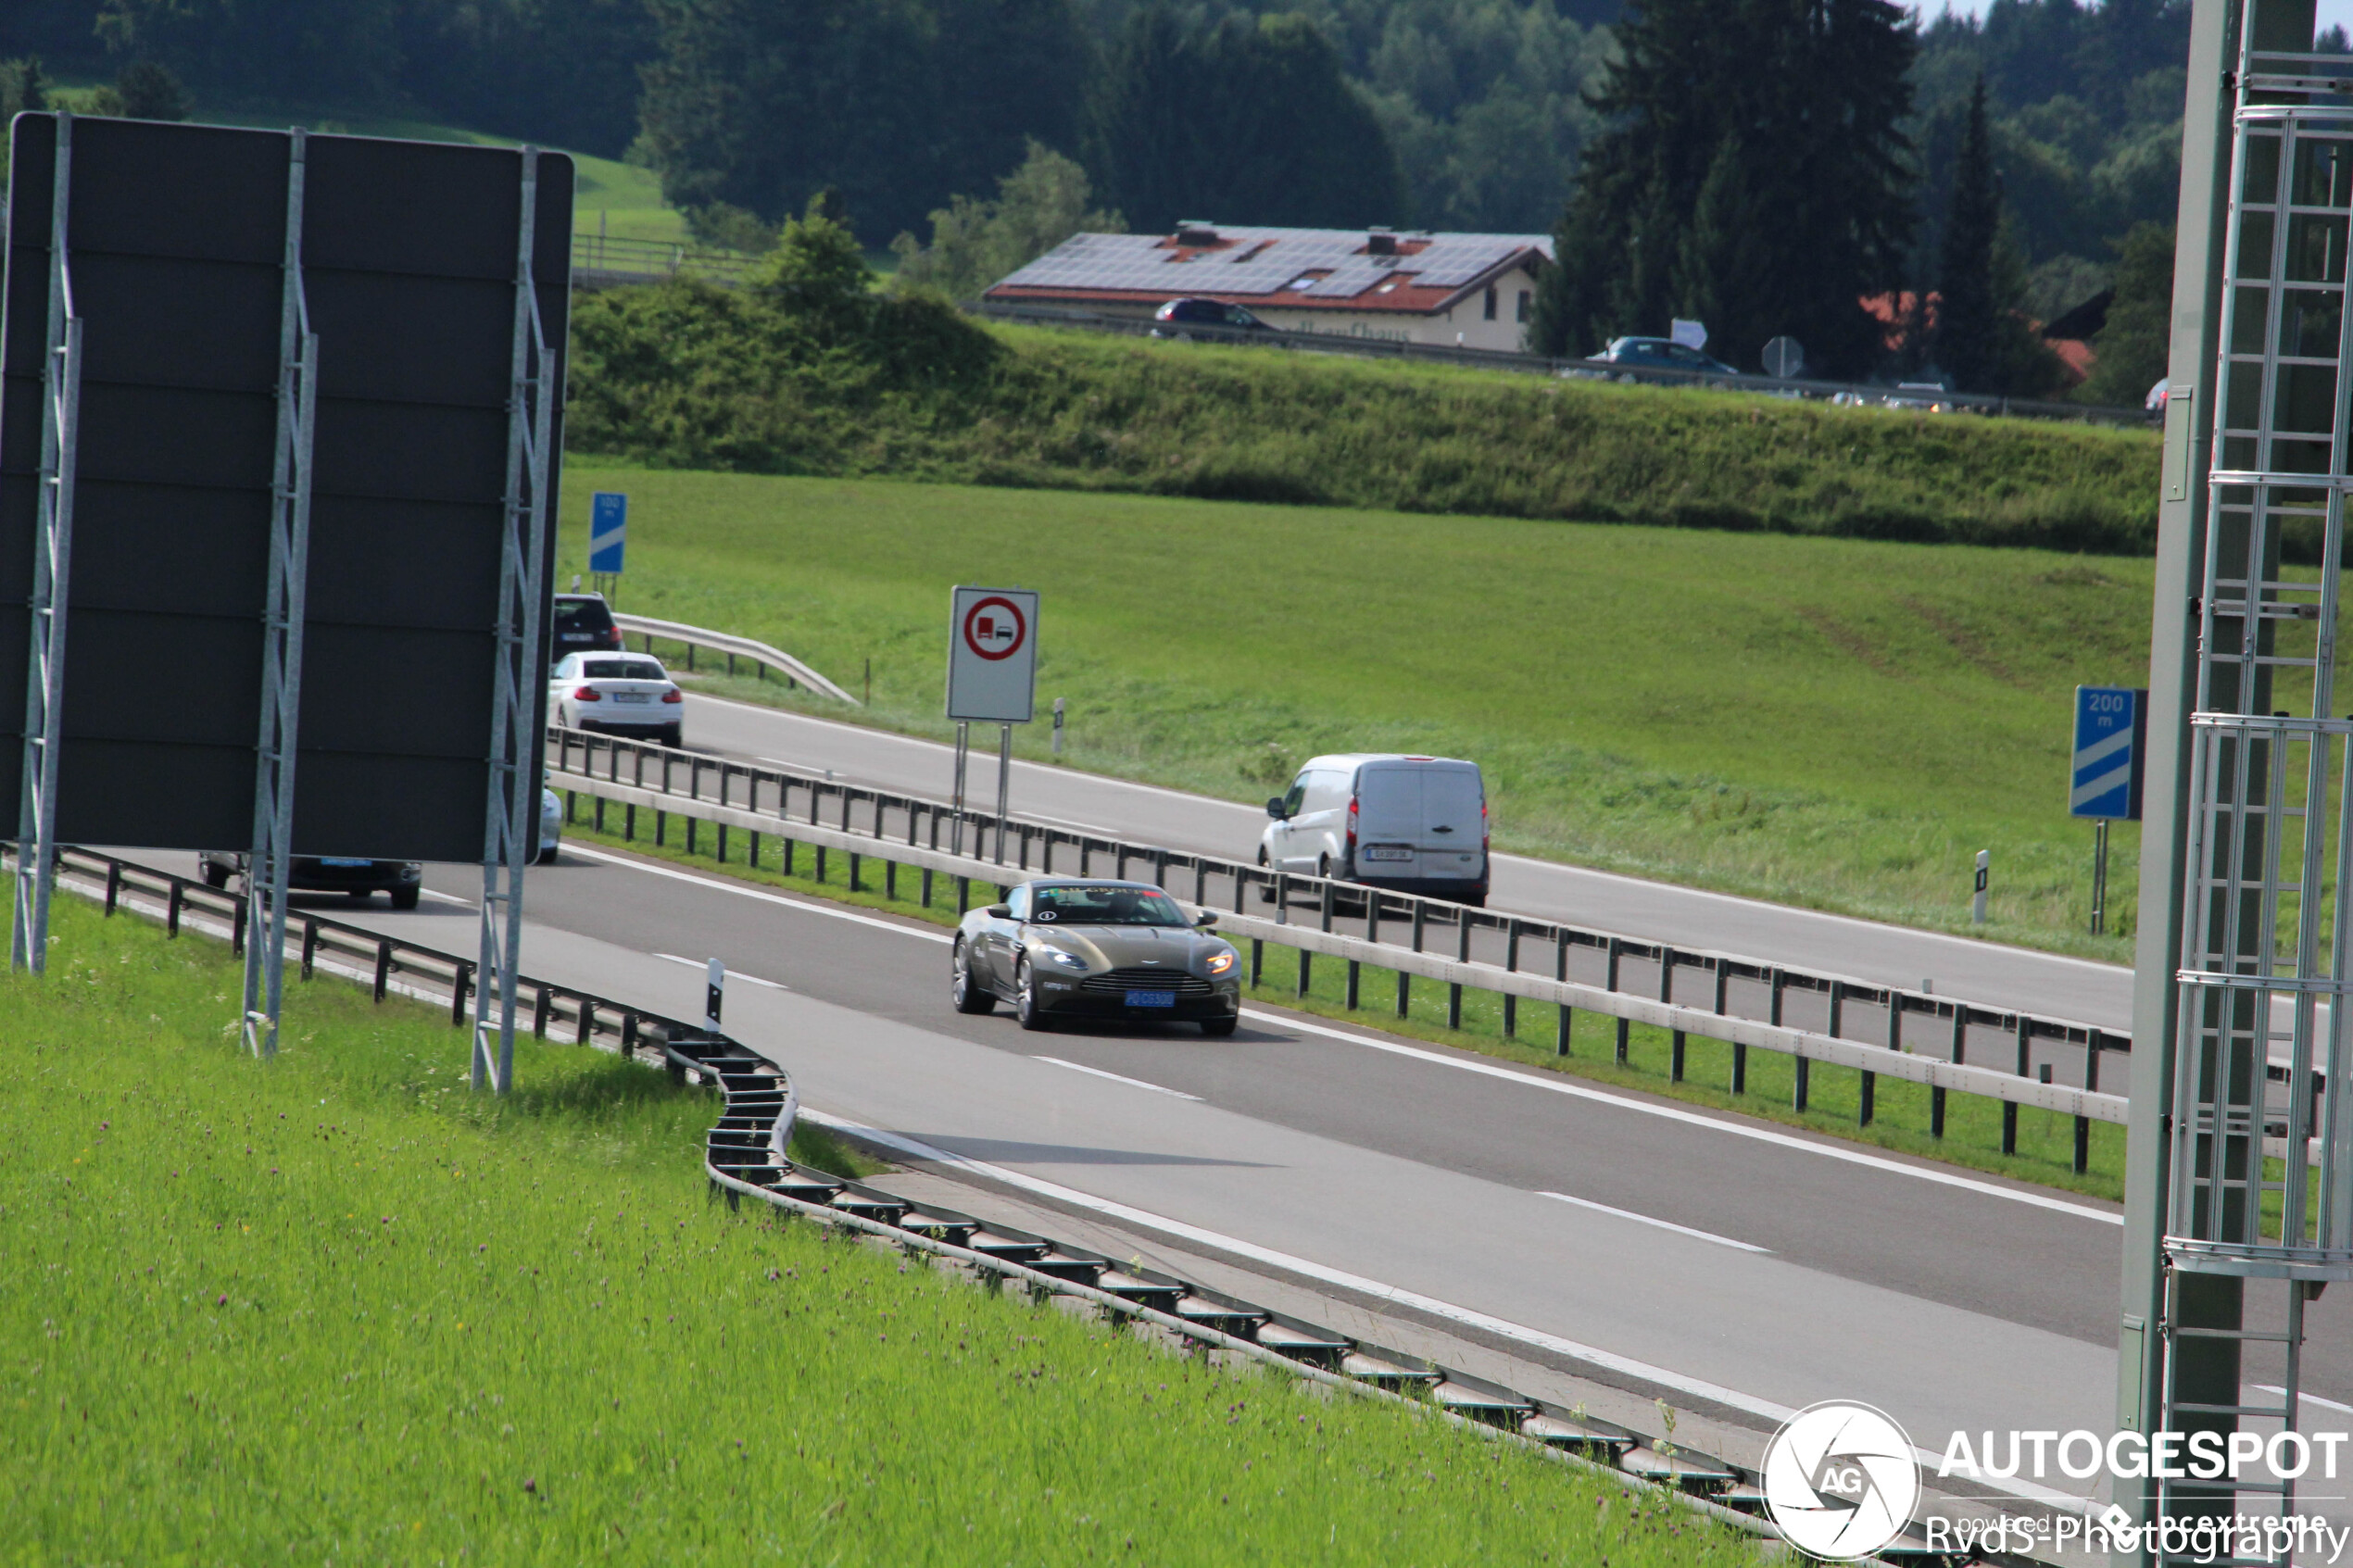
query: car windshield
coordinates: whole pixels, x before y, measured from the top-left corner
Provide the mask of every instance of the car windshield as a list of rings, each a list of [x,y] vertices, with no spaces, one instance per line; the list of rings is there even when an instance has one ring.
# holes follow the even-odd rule
[[[660,663],[647,660],[593,659],[584,661],[582,667],[583,677],[590,679],[619,679],[660,681],[668,679]]]
[[[1039,922],[1168,927],[1183,927],[1189,923],[1178,903],[1158,890],[1122,886],[1050,886],[1033,889],[1030,920]]]

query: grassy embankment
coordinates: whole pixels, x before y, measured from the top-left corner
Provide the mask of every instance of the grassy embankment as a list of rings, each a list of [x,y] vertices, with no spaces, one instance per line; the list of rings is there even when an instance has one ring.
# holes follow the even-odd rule
[[[601,1052],[520,1044],[517,1095],[496,1103],[463,1088],[464,1038],[430,1011],[325,980],[291,989],[285,1051],[268,1067],[241,1057],[229,1020],[238,976],[224,948],[65,903],[48,979],[0,979],[0,1030],[13,1063],[0,1091],[0,1333],[15,1348],[0,1363],[0,1560],[176,1562],[311,1561],[1021,1562],[1598,1562],[1637,1565],[1748,1561],[1750,1539],[1627,1499],[1619,1488],[1383,1407],[1303,1397],[1290,1378],[1220,1371],[861,1248],[706,1202],[697,1150],[714,1102]]]
[[[2145,673],[2151,570],[2145,560],[2043,552],[944,486],[620,470],[576,459],[564,499],[563,572],[580,570],[589,492],[630,491],[634,535],[623,607],[754,635],[791,649],[854,689],[874,659],[874,721],[931,736],[949,733],[938,713],[946,587],[956,581],[1013,583],[1044,590],[1039,697],[1069,699],[1068,765],[1247,800],[1264,798],[1297,761],[1322,750],[1390,749],[1472,756],[1487,769],[1500,847],[1791,903],[1968,934],[1970,858],[1994,851],[1992,937],[2121,961],[2129,959],[2138,834],[2120,824],[2111,847],[2110,936],[2087,936],[2092,830],[2063,815],[2071,691],[2076,683],[2136,684]],[[1047,755],[1047,724],[1018,733],[1023,756]]]
[[[1565,382],[1524,374],[1013,328],[954,329],[881,317],[867,333],[847,332],[760,295],[684,286],[606,292],[576,302],[568,439],[572,448],[674,468],[924,479],[1441,512],[2145,552],[2154,538],[2158,444],[2155,433],[1839,408],[1759,396]]]
[[[1970,1096],[1949,1096],[1944,1137],[1931,1135],[1931,1093],[1923,1087],[1883,1077],[1876,1085],[1873,1123],[1859,1126],[1860,1073],[1820,1062],[1811,1068],[1807,1110],[1794,1109],[1795,1061],[1770,1052],[1750,1051],[1743,1093],[1730,1093],[1730,1046],[1694,1037],[1687,1042],[1683,1079],[1675,1080],[1669,1032],[1639,1025],[1629,1028],[1626,1062],[1616,1061],[1616,1020],[1591,1013],[1574,1014],[1570,1055],[1556,1054],[1557,1010],[1529,1002],[1517,1009],[1515,1033],[1505,1035],[1501,997],[1466,990],[1457,1027],[1449,1023],[1446,986],[1425,979],[1413,979],[1400,1011],[1396,972],[1368,965],[1360,970],[1358,1008],[1346,1007],[1344,963],[1328,960],[1314,963],[1302,992],[1293,952],[1269,946],[1262,981],[1248,987],[1251,999],[1602,1083],[1741,1114],[2015,1179],[2121,1200],[2126,1130],[2095,1123],[2086,1173],[2073,1172],[2072,1119],[2030,1108],[2020,1110],[2016,1154],[2001,1153],[2001,1112],[1997,1103]],[[865,859],[853,886],[847,856],[828,855],[821,879],[814,853],[803,846],[786,874],[780,840],[765,836],[757,864],[749,861],[747,834],[731,834],[722,863],[715,833],[701,831],[690,854],[685,821],[639,812],[634,840],[621,835],[625,818],[608,810],[608,832],[592,828],[585,797],[577,799],[584,819],[566,829],[572,836],[805,894],[952,927],[958,919],[953,880],[936,878],[931,906],[922,905],[920,872],[903,871],[893,888],[883,869]],[[975,904],[994,898],[994,891],[977,884],[969,893]]]

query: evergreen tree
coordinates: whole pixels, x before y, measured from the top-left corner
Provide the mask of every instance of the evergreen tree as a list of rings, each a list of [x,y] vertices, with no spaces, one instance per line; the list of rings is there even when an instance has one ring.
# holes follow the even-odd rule
[[[2092,375],[2077,395],[2088,402],[2137,407],[2158,381],[2169,373],[2175,239],[2171,228],[2145,222],[2114,243],[2119,257],[2113,293],[2104,325],[2092,342],[2098,357]]]
[[[2000,223],[2000,194],[1994,169],[1985,109],[1986,91],[1982,76],[1973,88],[1956,166],[1939,258],[1935,339],[1936,358],[1962,391],[1994,391],[2001,362],[1999,308],[1994,296],[1994,261]]]
[[[1619,333],[1660,333],[1688,305],[1710,308],[1711,352],[1753,367],[1766,340],[1785,332],[1800,339],[1813,364],[1833,374],[1866,374],[1881,355],[1881,328],[1861,302],[1894,287],[1911,230],[1909,145],[1901,128],[1909,111],[1913,33],[1906,12],[1887,0],[1642,0],[1618,29],[1620,55],[1592,102],[1609,127],[1590,144],[1555,238],[1558,265],[1541,282],[1532,343],[1544,353],[1589,353]]]
[[[2059,364],[2023,316],[2027,275],[2015,241],[2006,228],[1986,112],[1986,92],[1982,80],[1973,90],[1955,169],[1952,198],[1944,220],[1939,264],[1933,350],[1937,362],[1961,391],[2032,396],[2053,390],[2060,378]]]
[[[1371,107],[1347,80],[1338,52],[1306,18],[1230,16],[1214,26],[1189,31],[1168,9],[1155,5],[1137,13],[1090,96],[1086,158],[1097,189],[1143,232],[1165,232],[1185,218],[1245,224],[1346,228],[1401,221],[1404,216],[1402,182],[1393,152]]]
[[[120,114],[129,118],[182,122],[189,118],[192,104],[177,78],[168,69],[153,61],[137,60],[123,68],[113,89]]]

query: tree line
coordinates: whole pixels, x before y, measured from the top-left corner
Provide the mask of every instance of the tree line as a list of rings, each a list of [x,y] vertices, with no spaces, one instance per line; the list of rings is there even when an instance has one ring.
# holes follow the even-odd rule
[[[0,56],[99,81],[135,64],[164,68],[211,108],[296,107],[410,115],[648,163],[704,239],[758,250],[820,195],[869,249],[930,231],[914,269],[954,287],[1083,220],[1162,231],[1182,217],[1247,223],[1555,232],[1562,264],[1543,290],[1537,345],[1566,353],[1696,314],[1723,355],[1749,369],[1767,337],[1795,334],[1825,374],[1943,370],[1976,388],[2026,392],[2051,384],[2057,364],[2029,328],[2114,289],[2128,320],[2147,270],[2124,265],[2126,236],[2169,219],[2176,175],[2189,0],[1994,0],[1982,18],[1916,19],[1887,0],[18,0],[0,8]]]

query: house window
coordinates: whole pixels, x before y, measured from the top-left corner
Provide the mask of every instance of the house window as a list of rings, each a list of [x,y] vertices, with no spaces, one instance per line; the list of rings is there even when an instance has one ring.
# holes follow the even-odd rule
[[[1516,321],[1524,324],[1529,320],[1532,295],[1529,290],[1519,290],[1516,296]]]
[[[1493,285],[1490,285],[1485,289],[1484,301],[1484,319],[1491,321],[1497,319],[1497,290]]]

